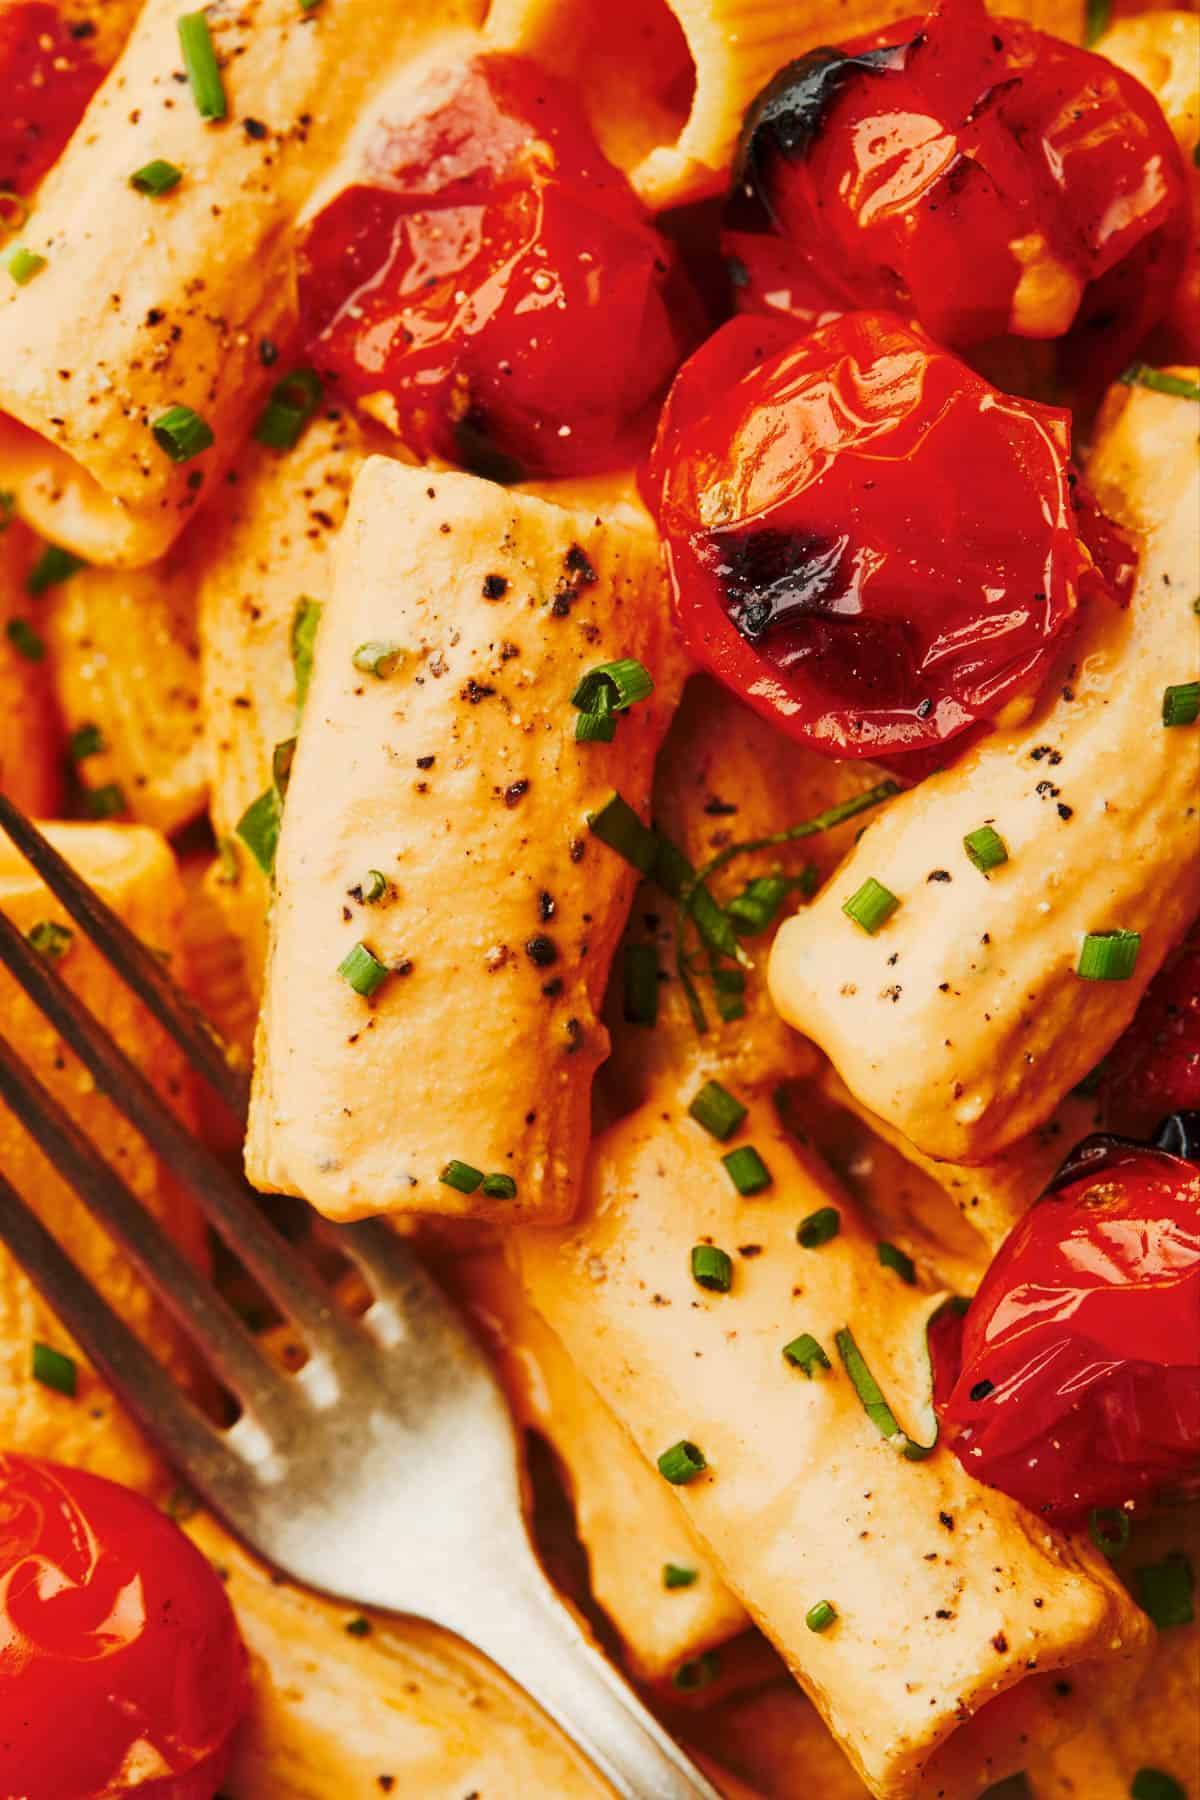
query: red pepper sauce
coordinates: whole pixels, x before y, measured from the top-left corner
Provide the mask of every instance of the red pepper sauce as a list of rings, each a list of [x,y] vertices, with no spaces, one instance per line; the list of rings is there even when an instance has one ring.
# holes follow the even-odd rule
[[[379,128],[366,151],[364,179],[340,193],[315,219],[300,252],[301,303],[315,365],[350,396],[386,395],[394,407],[394,426],[412,449],[511,477],[522,471],[567,474],[614,467],[631,458],[648,439],[655,405],[699,329],[698,309],[671,247],[653,227],[622,174],[603,158],[569,89],[521,58],[489,54],[429,81],[412,118]]]
[[[105,73],[89,51],[90,28],[85,24],[69,27],[56,6],[44,0],[0,0],[0,165],[0,192],[29,195],[60,155]]]

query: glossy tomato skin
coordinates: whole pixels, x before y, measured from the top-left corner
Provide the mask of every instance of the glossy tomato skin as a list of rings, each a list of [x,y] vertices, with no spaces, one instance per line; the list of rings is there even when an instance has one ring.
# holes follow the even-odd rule
[[[301,250],[301,302],[314,362],[351,396],[389,395],[399,431],[414,450],[512,477],[522,472],[581,473],[616,466],[644,448],[653,424],[653,409],[701,326],[701,313],[672,247],[653,227],[622,174],[603,158],[569,89],[517,56],[487,55],[438,77],[424,94],[418,117],[378,131],[367,152],[366,180],[340,193],[315,219]]]
[[[1099,1095],[1103,1119],[1111,1130],[1141,1136],[1148,1134],[1165,1113],[1200,1111],[1200,928],[1197,924],[1184,944],[1164,965],[1149,986],[1129,1027],[1103,1061]]]
[[[76,35],[50,0],[0,0],[0,157],[0,190],[21,195],[29,194],[60,155],[104,74],[91,55],[87,36]]]
[[[887,307],[921,323],[936,340],[959,349],[1009,334],[1055,339],[1075,327],[1086,357],[1104,356],[1115,370],[1167,308],[1184,264],[1188,212],[1186,173],[1176,144],[1153,95],[1105,58],[1058,40],[1019,20],[989,17],[981,0],[944,0],[928,15],[891,26],[878,38],[811,53],[780,73],[749,113],[728,220],[727,248],[739,271],[742,304],[778,306],[809,323],[848,307]]]
[[[89,1800],[125,1793],[143,1800],[212,1800],[225,1770],[231,1735],[248,1702],[246,1658],[224,1587],[207,1561],[159,1509],[115,1483],[52,1463],[0,1453],[0,1794],[31,1800]]]
[[[1192,1492],[1200,1485],[1200,1165],[1120,1138],[1095,1138],[1080,1146],[1052,1187],[1010,1234],[986,1275],[965,1319],[956,1378],[941,1369],[935,1388],[945,1439],[970,1474],[1060,1523],[1077,1524],[1092,1509],[1143,1505],[1164,1489]]]
[[[1069,459],[1069,415],[1001,394],[963,364],[892,314],[848,313],[807,335],[782,318],[742,316],[723,327],[685,364],[667,398],[647,484],[664,536],[676,610],[691,651],[741,697],[813,749],[838,757],[889,758],[936,751],[1037,689],[1084,593],[1104,588],[1086,546]]]

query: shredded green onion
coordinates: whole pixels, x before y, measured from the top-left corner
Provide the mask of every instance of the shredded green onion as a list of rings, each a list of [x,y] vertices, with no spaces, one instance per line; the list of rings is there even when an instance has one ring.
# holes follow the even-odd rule
[[[1086,0],[1084,36],[1084,42],[1087,47],[1094,45],[1107,30],[1111,19],[1112,0]]]
[[[487,1198],[510,1200],[516,1197],[518,1190],[516,1179],[505,1173],[494,1173],[483,1176],[481,1191]]]
[[[18,286],[25,286],[48,265],[46,257],[25,247],[20,247],[13,251],[8,260],[7,266],[10,277]]]
[[[27,935],[28,941],[34,950],[52,960],[60,960],[72,946],[74,935],[71,929],[55,921],[43,920],[35,923]]]
[[[40,1384],[68,1397],[73,1397],[77,1394],[78,1378],[77,1366],[73,1358],[43,1343],[35,1341],[32,1347],[32,1375]]]
[[[18,655],[28,662],[38,663],[44,659],[46,652],[45,643],[28,619],[18,616],[8,620],[5,627],[6,638]]]
[[[1134,1775],[1130,1789],[1131,1800],[1189,1800],[1185,1788],[1171,1775],[1152,1767],[1142,1767]]]
[[[290,648],[295,680],[297,718],[302,714],[312,676],[317,634],[323,612],[322,603],[303,594],[297,603],[293,616],[290,637]]]
[[[32,567],[26,579],[26,589],[32,596],[40,596],[86,566],[85,560],[59,545],[47,544]]]
[[[770,1187],[773,1179],[766,1165],[756,1148],[747,1144],[723,1155],[721,1161],[739,1194],[743,1197],[754,1196]]]
[[[337,972],[357,994],[365,998],[373,996],[388,978],[391,970],[361,941],[356,943],[337,966]]]
[[[175,165],[165,159],[154,159],[134,172],[129,178],[130,185],[138,192],[155,197],[161,197],[175,188],[182,179],[182,171]]]
[[[1076,971],[1082,979],[1110,981],[1125,980],[1131,975],[1138,959],[1141,942],[1141,933],[1116,928],[1115,930],[1086,934],[1082,941]]]
[[[236,835],[244,842],[262,871],[268,876],[273,873],[282,820],[282,803],[278,791],[272,786],[251,803],[235,826]]]
[[[801,1368],[808,1379],[812,1379],[817,1368],[831,1369],[830,1360],[818,1341],[811,1334],[803,1333],[784,1346],[782,1354],[791,1365]]]
[[[721,1660],[717,1651],[711,1649],[703,1652],[696,1658],[681,1663],[672,1676],[672,1684],[679,1691],[692,1692],[710,1685],[721,1672]]]
[[[923,1445],[910,1438],[903,1430],[861,1353],[849,1327],[844,1327],[835,1334],[836,1347],[865,1412],[882,1436],[910,1461],[924,1460],[936,1447],[938,1434],[935,1426],[932,1441]]]
[[[1191,681],[1186,683],[1171,685],[1164,690],[1162,704],[1162,722],[1165,727],[1191,725],[1200,715],[1200,681]]]
[[[969,859],[977,870],[985,874],[1009,860],[1009,853],[1005,842],[990,825],[985,825],[966,835],[963,839],[964,848]]]
[[[733,1275],[733,1262],[724,1250],[712,1245],[700,1244],[693,1247],[691,1253],[691,1273],[696,1284],[709,1291],[728,1293],[732,1287]]]
[[[109,783],[87,791],[84,797],[85,808],[90,818],[100,820],[116,817],[128,811],[125,793],[118,783]]]
[[[625,946],[623,961],[623,1015],[627,1023],[651,1027],[656,1024],[658,1011],[659,971],[657,949],[651,944],[629,944]]]
[[[582,713],[576,727],[577,740],[613,741],[617,715],[650,696],[654,688],[653,679],[639,660],[627,658],[596,666],[582,677],[571,696],[571,703]]]
[[[173,405],[152,422],[151,429],[155,441],[173,463],[180,464],[187,462],[211,447],[215,441],[213,432],[204,419],[191,408],[183,405]]]
[[[910,1257],[895,1245],[881,1240],[877,1245],[877,1254],[880,1265],[893,1271],[908,1285],[915,1285],[916,1281],[915,1265]]]
[[[1169,395],[1194,400],[1200,400],[1200,384],[1194,380],[1154,368],[1142,362],[1134,362],[1118,378],[1127,385],[1138,386]]]
[[[1134,1572],[1138,1602],[1158,1629],[1168,1629],[1192,1623],[1195,1617],[1193,1599],[1195,1584],[1195,1575],[1189,1558],[1184,1552],[1176,1550],[1169,1553],[1162,1561],[1141,1566]]]
[[[407,652],[402,646],[389,641],[368,641],[358,646],[353,653],[352,660],[354,667],[363,673],[369,673],[381,680],[387,679],[401,667],[407,658]]]
[[[840,1210],[836,1207],[828,1205],[816,1210],[801,1221],[796,1230],[797,1243],[807,1249],[819,1248],[834,1239],[840,1232]]]
[[[470,1194],[476,1191],[484,1181],[484,1172],[458,1159],[451,1159],[442,1170],[439,1177],[440,1182],[464,1194]]]
[[[699,1571],[694,1568],[668,1562],[663,1565],[662,1578],[664,1587],[669,1590],[682,1589],[694,1585],[699,1578]]]
[[[280,450],[293,448],[324,399],[321,379],[312,368],[297,368],[275,384],[253,431],[255,440],[267,447]]]
[[[813,1605],[807,1612],[805,1621],[808,1629],[815,1633],[823,1633],[837,1620],[837,1613],[832,1603],[826,1600],[821,1600]]]
[[[1119,1507],[1098,1507],[1091,1509],[1088,1519],[1088,1531],[1092,1542],[1107,1559],[1114,1560],[1120,1556],[1129,1543],[1132,1526],[1127,1514]]]
[[[68,741],[68,754],[71,761],[76,764],[92,756],[102,753],[106,747],[100,728],[91,722],[75,729]]]
[[[858,890],[843,903],[842,911],[869,934],[874,935],[894,913],[900,905],[899,898],[873,877],[868,877]]]

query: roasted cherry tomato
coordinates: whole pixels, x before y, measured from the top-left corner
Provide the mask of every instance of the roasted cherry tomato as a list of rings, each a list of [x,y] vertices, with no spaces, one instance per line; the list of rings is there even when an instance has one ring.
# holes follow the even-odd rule
[[[301,250],[301,301],[317,364],[353,397],[385,396],[398,431],[414,450],[494,472],[579,473],[616,465],[644,446],[653,425],[652,410],[700,327],[699,313],[672,247],[654,230],[623,175],[603,158],[569,90],[521,58],[491,54],[438,77],[424,93],[418,116],[378,131],[366,153],[366,179],[342,192],[317,216]]]
[[[1115,1131],[1145,1136],[1163,1115],[1188,1110],[1200,1112],[1200,924],[1151,982],[1129,1027],[1103,1061],[1100,1088],[1101,1109],[1105,1123]]]
[[[1095,327],[1087,350],[1117,368],[1166,309],[1181,272],[1187,233],[1187,185],[1181,155],[1154,96],[1107,60],[1011,19],[990,17],[981,0],[943,0],[924,21],[912,19],[888,28],[885,39],[812,52],[779,72],[748,114],[731,204],[727,245],[748,302],[783,307],[809,323],[850,307],[885,307],[920,322],[939,342],[961,348],[1006,334],[1043,339]]]
[[[1174,1155],[1119,1139],[1098,1137],[1085,1142],[1064,1167],[1051,1190],[1014,1229],[993,1261],[965,1318],[956,1378],[944,1366],[950,1334],[934,1339],[935,1360],[942,1363],[935,1386],[945,1439],[969,1473],[1043,1514],[1070,1525],[1093,1509],[1126,1508],[1169,1488],[1190,1493],[1200,1484],[1200,1166]]]
[[[859,312],[799,337],[791,321],[744,317],[728,323],[686,363],[670,392],[652,459],[649,484],[664,535],[678,616],[692,652],[741,697],[818,751],[841,757],[887,757],[937,748],[1036,689],[1084,591],[1105,587],[1087,546],[1095,514],[1078,506],[1066,413],[1008,397],[893,315]]]
[[[0,1793],[26,1800],[98,1800],[130,1794],[140,1800],[212,1800],[224,1774],[231,1737],[248,1699],[246,1659],[225,1589],[209,1564],[172,1522],[146,1500],[119,1485],[57,1464],[0,1453]]]
[[[0,93],[4,98],[0,116],[0,193],[28,194],[59,156],[104,74],[90,53],[87,26],[68,27],[57,7],[42,0],[0,0]],[[13,222],[11,203],[0,202],[0,237]]]

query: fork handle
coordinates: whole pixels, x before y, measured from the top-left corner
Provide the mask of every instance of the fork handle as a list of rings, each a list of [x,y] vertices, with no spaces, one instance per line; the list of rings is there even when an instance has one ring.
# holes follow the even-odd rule
[[[623,1800],[722,1800],[718,1792],[645,1707],[593,1642],[529,1554],[509,1565],[507,1578],[477,1590],[471,1615],[442,1621],[479,1649],[514,1679],[549,1715],[594,1764]]]

